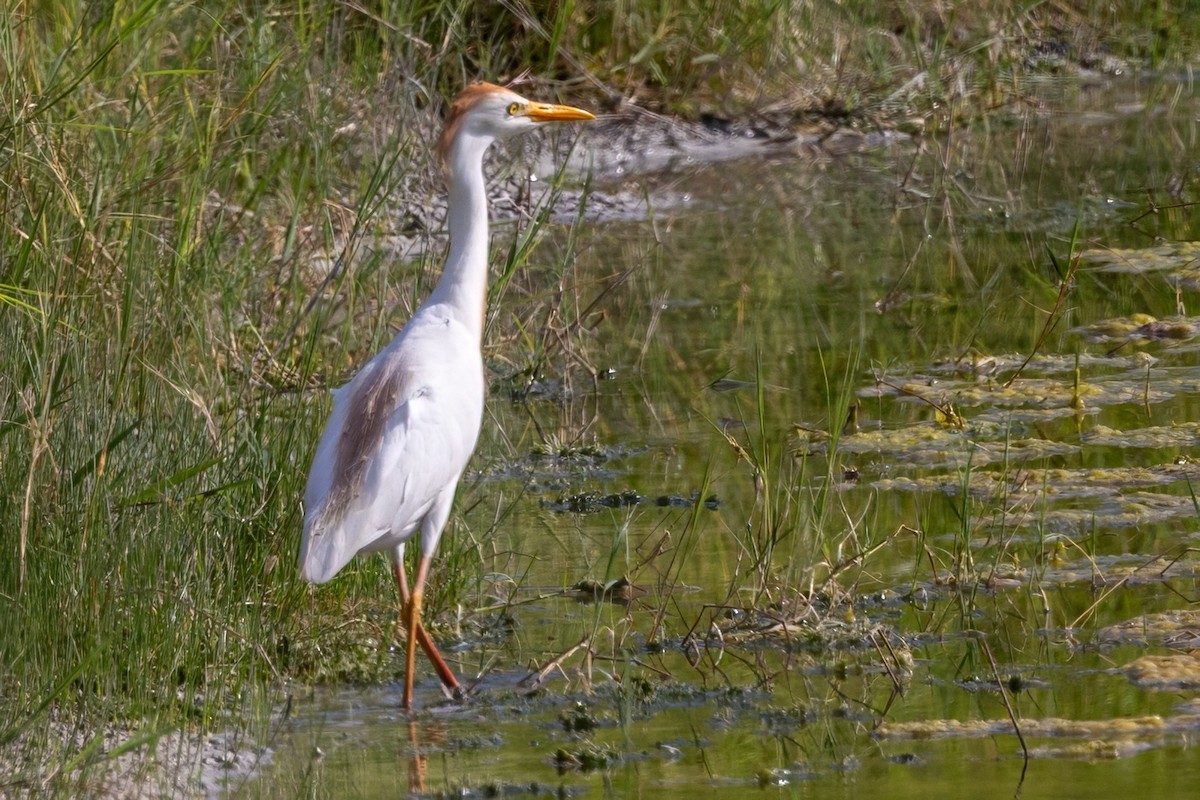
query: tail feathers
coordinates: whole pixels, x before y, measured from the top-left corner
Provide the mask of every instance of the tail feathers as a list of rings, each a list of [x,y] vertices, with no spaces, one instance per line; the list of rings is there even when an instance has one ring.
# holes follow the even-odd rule
[[[349,540],[345,533],[345,525],[336,523],[328,524],[319,513],[305,520],[305,529],[301,546],[299,567],[301,578],[315,584],[323,584],[330,580],[347,564],[354,558],[358,551],[357,543]]]

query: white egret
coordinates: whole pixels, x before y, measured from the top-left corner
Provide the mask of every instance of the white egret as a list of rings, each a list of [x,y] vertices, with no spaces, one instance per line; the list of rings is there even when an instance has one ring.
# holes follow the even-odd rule
[[[379,552],[389,553],[408,636],[403,704],[411,710],[416,644],[421,645],[446,688],[458,692],[458,683],[420,622],[422,599],[432,559],[449,516],[459,479],[474,449],[481,426],[485,391],[481,345],[488,277],[488,208],[482,161],[492,142],[536,129],[542,123],[596,119],[590,112],[567,106],[533,102],[497,85],[477,83],[468,86],[453,103],[436,149],[449,186],[449,255],[437,286],[396,337],[347,384],[334,392],[334,405],[317,450],[306,487],[304,528],[299,561],[301,578],[319,584],[328,581],[355,556]],[[404,545],[419,532],[420,556],[410,592],[403,565]]]

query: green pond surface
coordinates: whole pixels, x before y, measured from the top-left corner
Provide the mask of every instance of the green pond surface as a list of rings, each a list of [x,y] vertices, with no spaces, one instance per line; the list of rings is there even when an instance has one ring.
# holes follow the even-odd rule
[[[561,279],[560,337],[548,342],[488,339],[493,384],[482,439],[443,553],[477,551],[484,577],[458,609],[435,608],[435,634],[474,692],[464,704],[447,701],[421,660],[415,715],[399,711],[400,686],[296,688],[257,777],[234,788],[246,796],[687,797],[1194,797],[1200,782],[1200,563],[1196,479],[1200,477],[1200,361],[1191,314],[1200,314],[1193,274],[1199,103],[1190,84],[1170,81],[1030,86],[1019,108],[911,140],[835,155],[806,143],[727,163],[696,164],[599,188],[649,197],[653,215],[553,231],[491,312],[519,316],[540,333]],[[530,385],[509,378],[542,351],[547,355]],[[633,586],[597,603],[594,588],[625,577]]]

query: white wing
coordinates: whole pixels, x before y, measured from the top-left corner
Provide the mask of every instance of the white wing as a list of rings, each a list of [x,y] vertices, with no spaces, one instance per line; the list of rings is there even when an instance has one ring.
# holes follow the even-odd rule
[[[334,408],[319,445],[305,492],[305,522],[300,554],[301,577],[317,584],[329,580],[357,554],[390,550],[410,538],[440,498],[448,510],[458,479],[474,448],[482,417],[483,384],[477,344],[465,349],[474,356],[464,358],[461,340],[455,348],[456,328],[447,321],[434,330],[406,329],[347,385],[335,393]],[[426,547],[435,548],[444,516]]]

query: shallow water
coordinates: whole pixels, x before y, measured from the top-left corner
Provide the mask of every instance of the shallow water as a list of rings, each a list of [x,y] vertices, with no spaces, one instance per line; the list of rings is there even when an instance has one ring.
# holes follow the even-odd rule
[[[1193,193],[1198,103],[1191,87],[1173,83],[1035,87],[1022,109],[945,135],[832,157],[808,145],[601,186],[649,197],[653,218],[583,225],[576,240],[557,230],[494,308],[541,330],[564,263],[563,335],[554,344],[489,340],[494,381],[485,430],[449,549],[478,552],[485,583],[465,596],[476,608],[443,612],[441,634],[464,677],[483,676],[467,704],[449,704],[423,670],[413,718],[398,712],[399,687],[300,690],[271,741],[273,760],[243,792],[264,796],[393,796],[411,790],[459,796],[745,796],[1034,797],[1113,796],[1191,797],[1200,779],[1194,741],[1200,728],[1200,630],[1195,450],[1200,364],[1187,313],[1198,305],[1190,275],[1196,214],[1181,204]],[[627,577],[636,588],[630,602],[584,602],[574,584]],[[506,377],[538,356],[547,355],[525,402]],[[1084,254],[1060,303],[1059,281],[1075,253]],[[580,329],[567,323],[602,294]],[[550,666],[537,690],[529,674]]]

